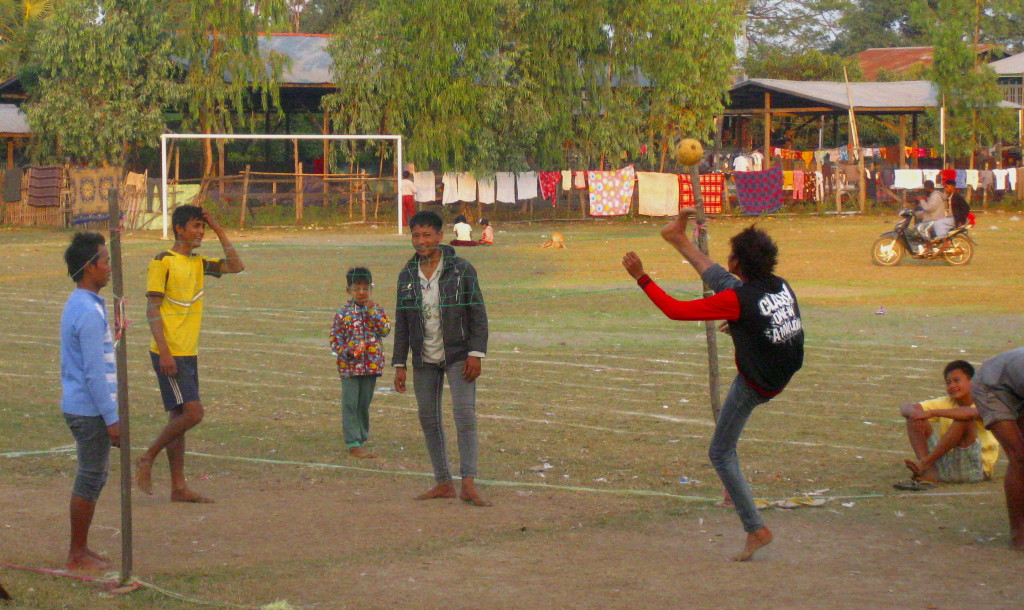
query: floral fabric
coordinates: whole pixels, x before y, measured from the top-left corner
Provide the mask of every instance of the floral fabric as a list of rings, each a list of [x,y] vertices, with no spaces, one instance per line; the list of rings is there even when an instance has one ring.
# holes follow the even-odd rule
[[[587,178],[589,185],[590,207],[590,216],[612,216],[629,214],[636,177],[634,167],[631,165],[616,171],[587,171]]]
[[[337,356],[337,364],[339,373],[342,378],[366,375],[382,376],[385,357],[383,351],[382,339],[390,333],[391,324],[383,308],[376,304],[368,309],[350,300],[336,314],[329,339],[331,349]],[[366,346],[361,355],[355,356],[355,349],[362,343]]]

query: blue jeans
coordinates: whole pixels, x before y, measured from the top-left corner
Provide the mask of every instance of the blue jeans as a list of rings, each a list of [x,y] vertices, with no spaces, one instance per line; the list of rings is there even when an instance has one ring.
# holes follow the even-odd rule
[[[746,532],[750,533],[761,529],[764,525],[756,506],[748,483],[740,469],[736,448],[744,427],[754,408],[771,399],[759,394],[745,382],[741,376],[737,375],[734,380],[724,402],[716,426],[709,450],[709,457],[719,477],[732,500]]]

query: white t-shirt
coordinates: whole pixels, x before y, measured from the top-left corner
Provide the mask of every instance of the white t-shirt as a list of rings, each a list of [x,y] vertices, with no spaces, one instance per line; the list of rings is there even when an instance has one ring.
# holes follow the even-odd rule
[[[421,285],[422,302],[421,313],[424,323],[424,338],[422,352],[422,361],[428,363],[438,363],[443,362],[445,358],[441,320],[441,312],[439,288],[439,281],[443,268],[443,258],[429,280],[420,269],[419,278]]]
[[[735,158],[733,162],[733,167],[734,171],[738,171],[743,172],[751,171],[750,162],[749,158],[745,156],[741,155]]]
[[[465,241],[472,241],[472,227],[467,223],[460,222],[454,225],[454,229],[456,234],[456,240]]]
[[[403,179],[401,187],[402,191],[402,195],[411,195],[415,196],[417,191],[415,183],[409,179]]]

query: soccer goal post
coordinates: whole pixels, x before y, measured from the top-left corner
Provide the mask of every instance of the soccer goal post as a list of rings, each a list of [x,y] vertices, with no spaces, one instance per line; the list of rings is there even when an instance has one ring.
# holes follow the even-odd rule
[[[395,165],[395,187],[397,211],[397,234],[402,234],[405,220],[402,216],[401,187],[403,160],[403,144],[401,135],[349,135],[331,134],[327,135],[305,134],[213,134],[191,133],[169,133],[161,135],[161,194],[163,239],[168,239],[169,218],[168,213],[168,163],[167,146],[168,140],[202,140],[206,139],[215,140],[337,140],[341,141],[354,140],[392,140],[396,141]]]

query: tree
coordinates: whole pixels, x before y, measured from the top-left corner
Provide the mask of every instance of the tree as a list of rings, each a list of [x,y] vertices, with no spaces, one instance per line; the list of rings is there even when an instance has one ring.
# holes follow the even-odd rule
[[[997,107],[1002,98],[995,73],[980,62],[975,50],[984,24],[984,16],[990,4],[999,4],[986,0],[938,0],[933,17],[937,25],[933,31],[934,61],[931,73],[946,106],[946,149],[952,156],[971,155],[981,146],[993,145],[1008,134],[1010,117],[1007,110]]]
[[[410,160],[449,169],[469,169],[477,174],[565,164],[565,145],[571,145],[585,164],[619,157],[622,151],[637,150],[644,141],[666,142],[681,133],[707,135],[714,113],[720,111],[734,55],[732,44],[742,14],[737,3],[682,3],[671,0],[641,0],[625,3],[608,0],[481,0],[457,5],[443,0],[426,0],[415,3],[367,3],[356,9],[331,46],[338,92],[323,103],[341,127],[354,132],[379,131],[406,135]]]
[[[53,0],[0,0],[0,60],[4,67],[5,77],[13,75],[25,62],[31,44],[43,22],[51,16],[53,11]]]
[[[164,131],[163,109],[178,100],[179,88],[172,77],[169,28],[158,0],[100,1],[90,0],[59,0],[53,17],[43,24],[30,54],[39,79],[24,107],[32,131],[31,154],[36,163],[63,163],[68,157],[88,163],[122,165],[133,147],[152,140]]]
[[[168,17],[176,32],[172,52],[183,67],[183,96],[184,128],[204,133],[230,133],[249,118],[250,124],[255,120],[254,108],[267,112],[279,107],[277,84],[287,59],[279,54],[260,55],[258,41],[259,33],[278,31],[287,27],[287,0],[179,0],[165,4]],[[214,159],[210,140],[204,140],[204,177],[214,174]]]

